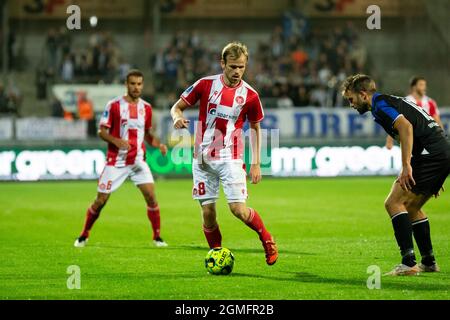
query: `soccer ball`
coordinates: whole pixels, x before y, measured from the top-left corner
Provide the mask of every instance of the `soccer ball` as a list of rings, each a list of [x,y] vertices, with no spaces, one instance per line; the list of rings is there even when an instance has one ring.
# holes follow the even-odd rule
[[[233,269],[235,257],[229,249],[220,247],[217,247],[210,250],[207,255],[205,259],[205,266],[208,272],[209,273],[215,275],[226,275],[231,273]]]

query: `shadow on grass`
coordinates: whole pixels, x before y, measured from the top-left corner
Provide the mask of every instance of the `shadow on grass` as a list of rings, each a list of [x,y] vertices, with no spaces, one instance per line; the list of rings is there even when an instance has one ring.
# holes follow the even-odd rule
[[[35,244],[24,244],[17,246],[23,248],[31,248],[38,247],[42,249],[67,248],[72,248],[75,250],[84,250],[88,251],[90,248],[99,249],[115,249],[138,250],[156,250],[169,251],[188,250],[201,251],[207,253],[209,249],[207,246],[195,245],[171,245],[170,242],[168,247],[156,247],[151,243],[139,245],[119,245],[108,242],[95,242],[89,243],[86,247],[78,248],[74,248],[72,242],[68,242],[65,244],[57,243],[59,244],[46,245],[41,243]],[[232,251],[238,253],[253,253],[257,254],[264,253],[262,246],[257,248],[231,248]],[[310,252],[305,252],[290,250],[284,250],[283,248],[279,249],[279,254],[292,254],[308,256],[318,255]]]
[[[208,246],[194,245],[170,245],[167,247],[162,248],[156,247],[153,244],[140,246],[122,246],[112,245],[101,243],[94,244],[90,244],[85,248],[89,247],[99,249],[99,248],[112,249],[142,249],[149,250],[147,249],[156,250],[172,251],[181,250],[188,250],[201,251],[206,254],[209,250]],[[262,246],[261,248],[230,248],[235,253],[252,253],[259,254],[264,253]],[[282,248],[278,250],[280,254],[286,254],[309,255],[317,255],[309,252],[304,252],[289,250],[283,250]]]
[[[238,277],[245,277],[250,278],[292,282],[326,284],[335,285],[356,286],[362,288],[366,288],[366,279],[358,279],[330,278],[306,272],[287,272],[285,273],[291,275],[291,277],[283,277],[266,275],[260,274],[232,273],[233,276]],[[401,280],[406,280],[406,277],[381,277],[381,289],[405,290],[418,291],[449,291],[450,286],[449,284],[435,283],[417,283],[418,278],[422,280],[426,277],[423,275],[412,277],[408,277],[408,282]],[[429,275],[427,278],[430,279]]]
[[[230,249],[234,252],[249,253],[263,253],[263,249],[262,247],[260,248],[234,248]],[[178,248],[194,250],[199,250],[207,252],[209,250],[206,246],[190,245],[180,245],[182,246],[177,246]],[[315,255],[317,254],[306,252],[302,252],[290,250],[284,250],[279,248],[279,253],[282,254],[288,254],[309,255]]]

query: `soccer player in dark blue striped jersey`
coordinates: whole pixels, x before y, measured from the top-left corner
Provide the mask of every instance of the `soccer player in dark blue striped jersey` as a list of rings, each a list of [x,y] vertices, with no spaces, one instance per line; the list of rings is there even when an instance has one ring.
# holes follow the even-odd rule
[[[439,271],[433,252],[428,219],[421,207],[433,196],[438,197],[443,185],[450,172],[450,143],[443,130],[428,113],[413,103],[403,98],[376,92],[375,82],[367,75],[358,74],[349,77],[344,81],[342,95],[349,101],[350,106],[362,114],[371,111],[375,121],[381,125],[389,135],[401,143],[402,170],[393,185],[390,193],[385,201],[385,207],[392,220],[395,236],[402,255],[402,262],[386,275],[412,275],[422,272],[435,272]],[[420,265],[416,264],[413,242],[413,234],[422,257]]]

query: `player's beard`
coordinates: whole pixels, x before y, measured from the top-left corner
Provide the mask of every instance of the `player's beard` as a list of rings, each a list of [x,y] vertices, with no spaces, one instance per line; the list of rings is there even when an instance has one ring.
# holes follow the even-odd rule
[[[233,74],[234,73],[225,73],[225,76],[230,84],[232,85],[230,86],[236,86],[242,80],[242,76]]]
[[[231,79],[233,80],[231,82],[235,84],[239,82],[240,81],[240,77],[232,77]]]
[[[133,92],[128,92],[128,94],[131,98],[135,100],[139,98],[140,98],[141,94],[140,92],[135,93]]]
[[[370,104],[366,102],[362,102],[358,105],[357,110],[361,115],[369,111],[370,109]]]
[[[236,78],[232,76],[228,77],[228,79],[229,83],[233,86],[237,85],[240,81],[240,78],[236,77]]]
[[[418,97],[421,98],[422,98],[426,95],[426,91],[424,90],[417,90],[416,92]]]

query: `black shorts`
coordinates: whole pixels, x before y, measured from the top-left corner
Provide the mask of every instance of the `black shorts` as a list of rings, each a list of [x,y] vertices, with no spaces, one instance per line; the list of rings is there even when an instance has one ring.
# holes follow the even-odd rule
[[[423,194],[428,196],[437,194],[443,185],[447,177],[450,173],[450,157],[448,154],[432,155],[426,155],[414,156],[411,160],[411,164],[413,172],[413,177],[416,183],[412,190],[413,193],[418,194]]]

